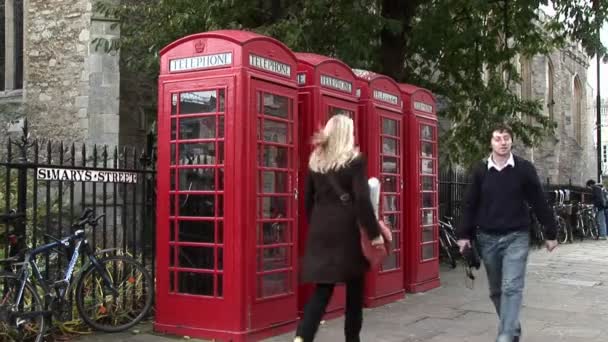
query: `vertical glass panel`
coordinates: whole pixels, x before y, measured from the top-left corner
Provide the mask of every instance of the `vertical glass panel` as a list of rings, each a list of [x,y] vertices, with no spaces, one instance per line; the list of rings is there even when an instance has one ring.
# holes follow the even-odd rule
[[[213,274],[200,273],[186,272],[178,272],[178,292],[183,293],[199,295],[212,296],[214,295]]]
[[[430,142],[423,142],[425,141],[421,142],[421,156],[423,157],[432,158],[433,156],[433,150],[434,144]]]
[[[386,212],[400,211],[399,208],[399,196],[385,195],[382,202],[383,204],[383,211]]]
[[[258,256],[258,271],[267,271],[285,268],[290,267],[289,252],[288,247],[278,247],[274,248],[262,248],[257,250]]]
[[[382,216],[385,223],[386,223],[389,229],[394,230],[398,230],[400,229],[399,224],[399,214],[386,214]]]
[[[434,203],[433,199],[434,197],[434,193],[422,193],[422,207],[425,208],[432,208],[434,207]]]
[[[431,259],[435,257],[434,247],[435,243],[432,243],[428,244],[422,245],[422,259],[424,260]]]
[[[383,139],[382,137],[382,147],[383,145],[382,152],[383,154],[394,155],[399,155],[399,153],[398,140],[384,137]]]
[[[261,211],[261,218],[286,218],[288,210],[288,197],[274,197],[263,197],[259,198],[260,203],[259,203],[258,207]]]
[[[284,118],[289,118],[289,102],[287,97],[271,94],[265,93],[263,99],[263,107],[264,111],[262,112],[266,115],[273,116]]]
[[[399,191],[398,178],[397,176],[383,176],[382,179],[382,186],[381,190],[382,192],[391,193],[396,193]]]
[[[180,158],[179,163],[182,165],[212,165],[216,163],[215,142],[210,142],[208,143],[185,143],[179,144],[179,150]]]
[[[395,157],[391,157],[383,156],[382,159],[382,172],[387,173],[391,173],[395,174],[399,173],[399,168],[400,170],[399,163],[400,159]]]
[[[223,295],[223,274],[218,274],[217,277],[217,295],[218,297],[222,297]]]
[[[215,190],[215,168],[189,168],[187,169],[179,169],[179,189],[187,191],[208,191]]]
[[[395,136],[399,136],[398,123],[398,121],[386,118],[382,118],[382,134],[390,135]]]
[[[183,195],[179,195],[179,215],[182,216],[207,217],[215,217],[215,195],[193,195],[189,194]]]
[[[215,128],[216,130],[215,116],[205,116],[207,117],[187,118],[180,118],[180,140],[193,139],[212,139],[216,137]]]
[[[177,138],[177,120],[175,119],[171,119],[171,140],[176,140]]]
[[[343,115],[347,116],[352,119],[354,116],[354,112],[346,109],[335,107],[330,106],[329,109],[328,118],[330,118],[336,115]]]
[[[216,196],[217,204],[217,211],[216,216],[219,217],[223,217],[224,215],[224,201],[223,203],[224,196],[222,195],[218,195]]]
[[[186,242],[215,243],[214,221],[193,221],[179,220],[179,235],[178,237],[179,241]]]
[[[394,253],[390,253],[384,260],[382,264],[382,270],[385,271],[392,270],[398,268],[397,255]]]
[[[430,191],[434,190],[434,183],[435,177],[433,176],[422,176],[422,190],[425,191]]]
[[[176,115],[177,113],[177,107],[178,95],[176,94],[172,94],[171,105],[171,115]]]
[[[426,242],[435,241],[434,228],[433,226],[429,226],[427,227],[423,227],[422,232],[422,242]]]
[[[225,91],[224,89],[220,89],[219,92],[219,112],[224,112],[225,110]]]
[[[287,144],[292,142],[288,138],[288,124],[284,122],[279,122],[271,120],[263,120],[264,141]]]
[[[169,181],[170,183],[170,190],[175,191],[173,190],[177,190],[176,181],[176,175],[177,171],[174,169],[170,169],[170,177]]]
[[[216,112],[217,106],[217,94],[216,90],[210,90],[208,91],[202,91],[183,93],[180,94],[180,114],[208,113],[212,112]]]
[[[175,143],[171,143],[170,146],[170,153],[171,165],[177,165],[178,161],[177,160],[176,149],[176,145]]]
[[[258,234],[257,233],[258,239],[257,245],[262,245],[284,243],[290,242],[291,240],[289,228],[289,224],[286,222],[265,222],[257,224]]]
[[[219,165],[223,165],[225,160],[225,143],[222,141],[218,141],[217,145],[218,147],[218,155],[217,153],[218,159],[217,164]]]
[[[257,106],[256,107],[258,115],[263,113],[262,107],[263,109],[262,93],[260,92],[256,92],[256,96],[257,100],[256,102]]]
[[[288,182],[288,172],[268,171],[260,171],[261,178],[259,183],[260,187],[259,191],[262,193],[289,193]]]
[[[391,242],[391,251],[398,250],[402,249],[401,248],[401,242],[400,235],[399,231],[395,231],[392,236],[393,238]],[[398,265],[401,263],[397,262],[397,266]]]
[[[175,195],[170,195],[169,198],[170,211],[169,215],[172,216],[173,216],[177,215],[175,205]]]
[[[217,250],[217,261],[218,259],[217,266],[217,270],[223,270],[224,253],[224,249],[220,247],[218,247]]]
[[[284,294],[289,292],[291,287],[289,273],[285,272],[281,273],[276,273],[264,275],[260,276],[258,280],[258,298],[268,297],[276,295]]]
[[[224,233],[223,224],[223,220],[218,220],[217,223],[217,243],[219,244],[223,244],[224,242]]]
[[[258,161],[258,165],[266,167],[284,168],[288,168],[288,148],[284,147],[260,145],[261,148],[259,152]]]
[[[178,249],[178,263],[179,267],[188,268],[202,269],[213,270],[215,265],[214,260],[214,247],[191,247],[179,246]]]
[[[434,172],[434,165],[433,160],[427,159],[422,159],[421,162],[421,170],[420,170],[422,174],[433,174]]]
[[[225,117],[222,115],[220,115],[218,120],[219,121],[218,126],[218,138],[223,138],[225,135]]]
[[[222,167],[217,169],[218,175],[218,190],[224,190],[224,168]]]
[[[425,226],[430,225],[432,225],[434,221],[434,214],[433,216],[434,210],[432,209],[423,209],[421,212],[421,225]]]
[[[420,128],[420,133],[421,139],[428,140],[434,140],[434,131],[432,126],[424,125],[423,124]]]
[[[175,241],[175,221],[173,220],[169,220],[169,241]],[[173,255],[173,249],[171,249],[171,255]],[[173,260],[173,257],[170,257],[169,260]]]

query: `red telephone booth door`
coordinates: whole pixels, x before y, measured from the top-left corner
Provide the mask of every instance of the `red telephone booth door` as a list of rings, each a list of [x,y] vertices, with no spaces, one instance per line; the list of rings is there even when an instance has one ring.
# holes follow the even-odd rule
[[[411,151],[420,151],[417,158],[419,183],[418,181],[420,195],[419,202],[420,212],[416,221],[418,222],[417,229],[421,234],[419,239],[420,243],[418,247],[419,251],[419,258],[418,262],[422,264],[428,264],[424,267],[419,267],[416,281],[421,283],[430,279],[438,279],[439,270],[437,261],[438,257],[438,214],[437,210],[438,206],[438,194],[437,190],[438,176],[437,139],[437,127],[435,121],[418,118],[416,120],[417,140],[418,148]]]
[[[297,252],[295,243],[297,215],[297,120],[295,106],[298,91],[266,82],[253,79],[251,83],[250,108],[245,111],[256,124],[248,125],[253,128],[250,133],[254,138],[249,141],[257,141],[252,147],[250,159],[255,161],[255,179],[257,199],[251,206],[255,208],[255,225],[252,225],[256,255],[251,255],[253,262],[246,260],[244,262],[255,264],[254,278],[250,287],[256,291],[251,294],[253,298],[251,329],[256,329],[283,322],[293,322],[297,312],[297,276],[296,272]],[[285,311],[281,307],[291,307],[294,317],[285,317]]]
[[[322,96],[323,107],[325,115],[325,119],[323,122],[323,126],[333,115],[345,115],[353,119],[355,130],[355,141],[358,142],[357,126],[356,122],[357,116],[357,104],[333,97],[327,96]],[[326,309],[327,317],[329,318],[341,315],[345,307],[345,303],[346,289],[344,284],[340,284],[335,286],[333,295]]]
[[[402,288],[403,270],[401,258],[401,229],[403,222],[403,201],[401,189],[403,185],[402,170],[403,151],[401,147],[403,138],[402,115],[390,111],[378,109],[380,124],[380,139],[381,139],[379,180],[381,181],[381,214],[383,219],[392,230],[393,237],[391,253],[382,264],[376,284],[376,293],[388,296],[395,293],[402,298]]]
[[[167,236],[157,248],[158,271],[157,292],[157,318],[165,324],[180,326],[196,326],[204,320],[210,327],[221,327],[230,320],[230,312],[222,309],[230,299],[224,299],[225,287],[233,285],[223,275],[233,273],[233,255],[226,252],[224,243],[231,238],[230,232],[224,233],[225,204],[224,188],[225,132],[224,127],[226,107],[235,105],[225,100],[233,90],[233,83],[228,79],[219,79],[214,83],[207,80],[166,84],[161,99],[166,114],[159,123],[159,139],[170,143],[159,145],[159,175],[168,181],[159,182],[159,198],[169,205],[158,209],[169,219],[158,224],[159,233]],[[205,310],[199,310],[204,304]]]

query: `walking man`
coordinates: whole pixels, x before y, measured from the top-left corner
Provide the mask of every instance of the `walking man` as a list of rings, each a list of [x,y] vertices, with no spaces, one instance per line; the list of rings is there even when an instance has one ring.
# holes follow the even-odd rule
[[[497,125],[492,131],[490,139],[492,152],[488,158],[474,166],[471,176],[472,180],[466,194],[463,224],[457,228],[458,242],[461,252],[471,247],[472,239],[477,239],[477,245],[487,273],[490,296],[500,320],[496,342],[520,342],[521,328],[519,319],[522,302],[527,260],[529,249],[530,205],[545,229],[546,249],[551,252],[556,246],[557,223],[547,202],[535,168],[531,162],[512,154],[512,131],[507,125]]]
[[[596,211],[596,220],[598,225],[599,233],[599,238],[603,240],[607,240],[606,211],[606,206],[607,204],[604,198],[603,190],[601,186],[596,184],[596,183],[593,179],[589,179],[586,183],[587,187],[591,189],[592,193],[592,202],[594,207]]]

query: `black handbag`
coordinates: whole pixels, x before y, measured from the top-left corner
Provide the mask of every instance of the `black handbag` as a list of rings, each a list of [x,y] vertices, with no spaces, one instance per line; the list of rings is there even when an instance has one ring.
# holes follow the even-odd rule
[[[481,265],[481,258],[477,248],[475,239],[470,241],[470,247],[465,248],[462,253],[461,253],[465,262],[465,268],[467,277],[471,280],[475,280],[475,276],[473,274],[472,269],[479,269]]]
[[[475,241],[471,241],[471,245],[463,250],[462,255],[468,267],[472,268],[479,269],[481,265],[481,259],[477,249]]]

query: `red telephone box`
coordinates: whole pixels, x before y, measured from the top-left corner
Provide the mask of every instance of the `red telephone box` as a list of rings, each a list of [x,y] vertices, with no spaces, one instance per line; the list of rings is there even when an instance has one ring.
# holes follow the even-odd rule
[[[158,166],[156,331],[227,341],[250,341],[292,330],[297,320],[297,150],[297,106],[296,62],[292,51],[276,40],[249,32],[237,31],[215,31],[188,36],[171,43],[161,51],[161,68],[158,98]]]
[[[407,167],[405,188],[403,193],[407,195],[405,240],[404,247],[404,262],[406,266],[405,281],[405,289],[409,292],[420,292],[439,287],[438,229],[438,154],[437,149],[438,131],[435,100],[431,92],[425,89],[406,84],[400,84],[404,103],[403,112],[407,119],[407,141],[404,141],[405,163]]]
[[[352,118],[358,128],[358,100],[355,89],[355,76],[350,68],[341,61],[324,56],[308,53],[295,53],[298,63],[298,74],[299,92],[298,97],[299,107],[300,157],[299,178],[303,180],[306,176],[308,171],[308,161],[311,151],[310,139],[315,131],[324,126],[328,119],[337,114],[343,114]],[[345,306],[345,289],[343,285],[337,285],[334,290],[334,294],[326,310],[326,318],[332,318],[342,314]],[[308,224],[305,215],[301,215],[299,219],[299,245],[300,257],[304,255]],[[299,287],[299,310],[303,311],[304,306],[312,294],[313,286],[306,284]],[[300,201],[300,213],[304,213],[304,201]],[[303,193],[304,182],[300,181],[301,193]],[[358,132],[354,133],[358,137]]]
[[[375,307],[404,298],[402,253],[403,201],[402,189],[403,185],[403,152],[402,147],[403,141],[406,137],[403,128],[403,117],[401,93],[397,83],[389,77],[371,72],[360,70],[353,70],[357,76],[357,86],[360,90],[360,101],[361,117],[359,129],[362,143],[361,147],[366,156],[368,163],[368,177],[378,177],[381,183],[380,208],[380,217],[391,227],[393,234],[393,244],[391,253],[379,268],[367,274],[364,303],[368,307]]]

